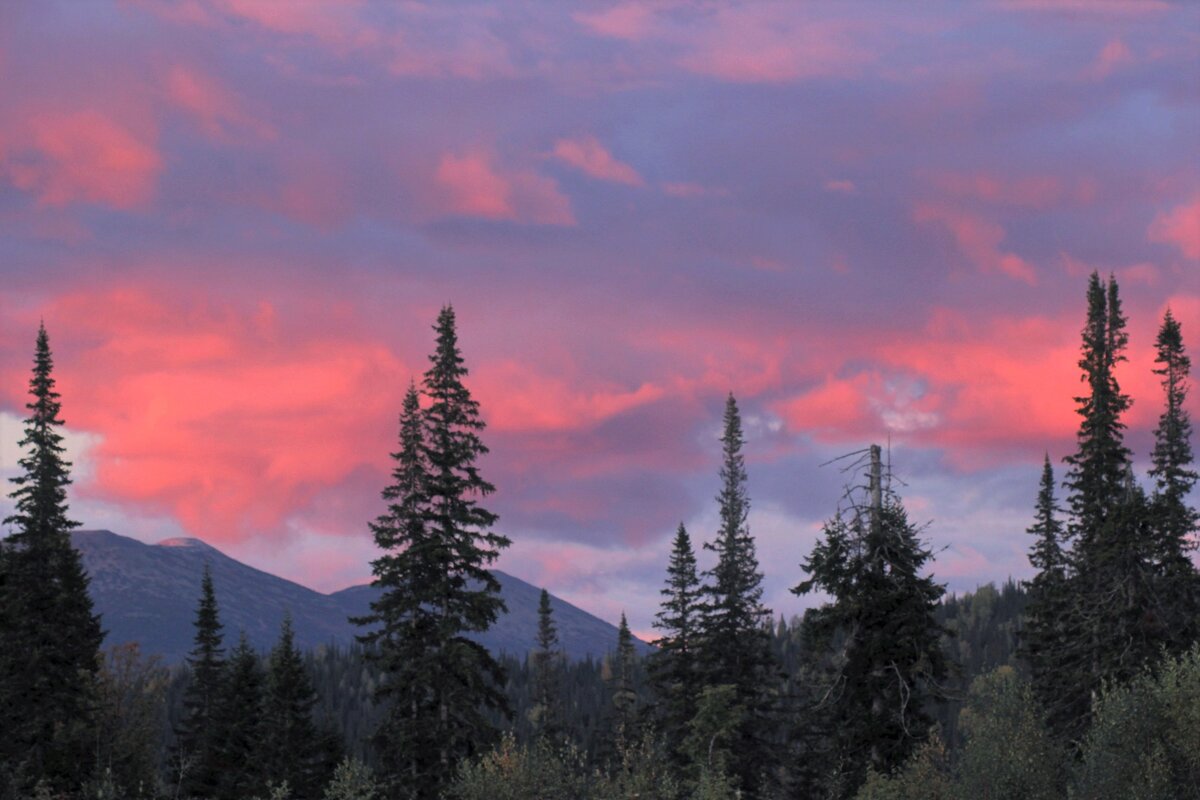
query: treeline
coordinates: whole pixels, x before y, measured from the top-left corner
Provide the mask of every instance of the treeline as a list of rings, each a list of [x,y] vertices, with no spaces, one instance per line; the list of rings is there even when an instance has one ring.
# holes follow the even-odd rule
[[[723,413],[717,530],[700,545],[679,525],[665,570],[654,653],[639,659],[623,616],[611,656],[602,661],[566,662],[547,595],[542,594],[537,648],[525,658],[492,655],[468,637],[489,627],[504,607],[489,566],[509,543],[483,504],[494,489],[480,474],[483,421],[467,387],[452,308],[441,310],[429,368],[405,395],[384,512],[371,525],[381,555],[371,565],[381,593],[362,620],[361,647],[297,653],[287,625],[266,660],[242,644],[225,654],[212,581],[206,576],[196,618],[196,644],[186,670],[172,679],[128,650],[97,658],[101,629],[86,600],[86,578],[69,543],[59,414],[44,329],[39,335],[15,516],[16,533],[0,549],[0,692],[3,796],[241,798],[658,798],[859,798],[1183,798],[1200,796],[1200,578],[1192,560],[1198,516],[1188,499],[1196,482],[1186,401],[1190,366],[1178,321],[1167,311],[1157,336],[1155,370],[1165,391],[1146,488],[1135,474],[1122,418],[1132,402],[1116,380],[1128,343],[1118,286],[1090,276],[1080,358],[1079,430],[1061,488],[1046,455],[1029,528],[1033,580],[949,598],[929,570],[933,554],[920,526],[910,520],[877,446],[855,454],[854,480],[801,565],[793,592],[821,600],[798,620],[776,620],[763,602],[762,574],[748,520],[750,504],[740,409],[730,394]]]

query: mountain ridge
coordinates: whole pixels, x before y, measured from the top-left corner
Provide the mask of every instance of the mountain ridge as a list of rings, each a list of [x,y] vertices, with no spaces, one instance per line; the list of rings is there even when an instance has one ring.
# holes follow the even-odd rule
[[[273,645],[285,614],[291,613],[297,644],[303,648],[352,644],[361,629],[347,618],[368,614],[370,602],[380,591],[366,583],[325,594],[238,561],[200,539],[178,536],[151,545],[107,530],[77,530],[71,535],[90,577],[90,593],[106,634],[106,645],[137,641],[145,652],[159,654],[172,664],[183,660],[192,647],[194,616],[204,564],[210,566],[227,649],[243,630],[254,648],[265,651]],[[499,570],[494,570],[508,609],[487,632],[472,637],[494,652],[523,655],[535,647],[539,588]],[[617,627],[551,594],[551,603],[564,652],[569,659],[601,658],[616,647]],[[644,652],[653,648],[639,643]]]

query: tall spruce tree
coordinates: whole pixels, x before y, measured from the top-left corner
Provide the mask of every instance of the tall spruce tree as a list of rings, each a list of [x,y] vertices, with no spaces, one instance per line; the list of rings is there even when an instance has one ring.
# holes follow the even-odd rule
[[[295,645],[292,621],[289,613],[282,622],[279,639],[271,651],[266,672],[263,711],[263,744],[261,751],[263,770],[268,779],[277,785],[286,781],[295,800],[319,800],[321,788],[330,776],[325,738],[313,720],[313,711],[318,699],[301,654]]]
[[[184,694],[182,718],[176,732],[176,744],[171,772],[178,777],[178,788],[181,796],[211,797],[220,787],[219,730],[220,704],[226,669],[224,654],[222,630],[210,567],[206,563],[201,582],[201,593],[196,610],[194,645],[187,660],[190,671],[190,679]]]
[[[1097,272],[1090,275],[1087,293],[1087,318],[1082,334],[1082,353],[1078,363],[1087,392],[1075,398],[1081,418],[1077,453],[1063,459],[1071,466],[1065,482],[1069,489],[1072,517],[1068,530],[1078,549],[1086,551],[1101,532],[1124,494],[1130,452],[1123,442],[1125,425],[1120,416],[1131,406],[1131,398],[1122,392],[1115,373],[1118,364],[1125,361],[1124,351],[1128,341],[1117,285],[1114,279],[1102,284]]]
[[[539,600],[536,646],[531,655],[532,679],[532,705],[530,711],[530,720],[537,735],[551,741],[560,739],[564,733],[563,682],[563,657],[548,591],[542,588]]]
[[[267,780],[280,784],[280,778],[266,771],[265,752],[269,732],[264,722],[264,702],[265,676],[258,654],[253,650],[243,630],[235,648],[230,655],[219,690],[214,711],[215,734],[212,752],[215,765],[214,775],[217,787],[214,797],[232,800],[255,797],[266,793]]]
[[[803,711],[814,721],[800,742],[800,770],[812,783],[800,788],[801,796],[853,797],[869,768],[884,774],[894,771],[927,737],[933,725],[932,706],[944,698],[943,682],[949,667],[940,641],[946,632],[933,615],[945,589],[924,573],[932,554],[909,519],[897,495],[878,486],[879,504],[858,506],[849,520],[839,515],[825,525],[822,536],[803,565],[809,577],[793,590],[797,595],[823,590],[832,600],[804,614],[803,642],[815,665],[811,676],[820,683],[811,706]],[[820,760],[818,770],[803,761]]]
[[[370,526],[382,555],[373,562],[374,584],[384,590],[371,604],[371,614],[352,621],[373,627],[358,638],[373,648],[366,651],[381,672],[374,699],[384,705],[383,716],[372,740],[383,780],[392,783],[401,781],[414,786],[437,767],[437,742],[424,724],[437,714],[432,694],[423,677],[435,668],[433,657],[437,642],[437,619],[426,594],[419,591],[439,566],[432,559],[437,550],[426,525],[428,474],[424,449],[424,425],[418,391],[411,383],[403,401],[400,419],[400,450],[394,454],[393,482],[382,493],[389,509]]]
[[[1198,514],[1187,500],[1199,477],[1193,467],[1193,452],[1191,444],[1192,425],[1186,406],[1190,360],[1185,351],[1180,323],[1167,308],[1156,341],[1156,374],[1160,376],[1164,392],[1165,407],[1156,429],[1150,474],[1156,484],[1151,504],[1155,525],[1156,562],[1160,573],[1160,596],[1167,600],[1165,628],[1170,633],[1169,649],[1176,654],[1184,652],[1200,635],[1200,578],[1190,556],[1197,545],[1192,537],[1197,528]]]
[[[650,680],[656,691],[659,722],[668,750],[679,767],[684,760],[683,745],[688,735],[691,721],[697,712],[700,690],[697,655],[701,593],[697,570],[697,562],[686,527],[681,522],[677,530],[669,560],[666,585],[661,591],[663,600],[653,625],[663,633],[654,643],[658,649],[650,656],[648,665]]]
[[[1055,669],[1054,653],[1061,647],[1064,621],[1070,605],[1067,556],[1062,546],[1065,531],[1059,517],[1060,510],[1055,499],[1055,479],[1049,456],[1046,454],[1036,503],[1034,523],[1027,531],[1036,538],[1029,552],[1030,563],[1038,571],[1034,578],[1024,584],[1028,595],[1023,626],[1020,632],[1019,650],[1030,668],[1033,690],[1044,708],[1051,707],[1060,690],[1058,685],[1062,677]]]
[[[378,645],[377,661],[383,674],[378,696],[388,707],[376,737],[376,750],[392,797],[437,798],[451,781],[461,760],[474,754],[495,736],[487,712],[509,712],[501,687],[504,673],[492,655],[469,635],[487,631],[504,609],[499,583],[488,568],[510,540],[490,530],[497,517],[479,504],[495,488],[479,475],[477,460],[488,451],[478,436],[485,426],[476,403],[462,382],[467,373],[459,350],[454,311],[448,306],[441,310],[435,327],[437,342],[422,384],[429,408],[421,410],[415,388],[409,388],[401,418],[401,449],[394,456],[393,484],[383,491],[389,508],[371,528],[384,555],[373,563],[376,585],[384,591],[363,622],[377,626],[363,638]]]
[[[771,646],[770,631],[772,612],[763,605],[761,579],[754,540],[746,524],[750,505],[746,488],[747,478],[742,448],[745,443],[739,410],[733,394],[728,395],[723,418],[721,484],[718,500],[721,524],[714,541],[704,545],[716,554],[717,562],[705,575],[708,579],[703,588],[705,598],[701,608],[699,662],[703,686],[735,685],[735,701],[745,712],[732,749],[734,767],[746,796],[755,798],[775,765],[775,754],[770,737],[778,669]]]
[[[1131,405],[1130,397],[1122,392],[1116,374],[1128,341],[1117,283],[1111,277],[1105,285],[1093,271],[1087,289],[1088,312],[1082,335],[1080,366],[1087,392],[1076,398],[1080,420],[1076,453],[1064,459],[1071,466],[1065,483],[1070,491],[1070,574],[1067,593],[1072,602],[1062,615],[1062,639],[1049,656],[1047,672],[1056,676],[1056,686],[1046,710],[1051,729],[1063,740],[1078,741],[1088,726],[1093,698],[1098,695],[1104,682],[1128,679],[1154,658],[1168,638],[1166,610],[1157,591],[1153,526],[1147,497],[1132,475],[1131,454],[1123,442],[1125,426],[1121,416]]]
[[[37,335],[24,435],[18,446],[27,450],[18,462],[21,473],[13,478],[15,511],[3,521],[13,532],[0,546],[0,614],[0,785],[0,791],[18,795],[40,780],[53,789],[75,789],[92,772],[96,676],[103,633],[88,594],[88,578],[69,532],[80,525],[69,517],[66,491],[71,463],[64,459],[60,397],[53,374],[53,361],[44,324]]]

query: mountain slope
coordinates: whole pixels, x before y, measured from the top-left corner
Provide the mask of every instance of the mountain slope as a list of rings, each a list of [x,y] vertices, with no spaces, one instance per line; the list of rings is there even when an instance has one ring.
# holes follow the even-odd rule
[[[238,562],[198,539],[172,539],[151,545],[107,531],[77,531],[71,535],[91,578],[91,596],[107,633],[106,644],[138,641],[145,652],[158,653],[173,663],[184,659],[192,645],[194,615],[204,563],[210,566],[228,647],[243,629],[254,647],[265,651],[275,642],[284,614],[291,611],[298,645],[305,649],[327,644],[350,645],[359,629],[346,618],[365,614],[377,590],[365,585],[326,595]],[[534,647],[540,589],[500,571],[494,571],[509,609],[479,641],[494,652],[524,654]],[[599,658],[615,647],[616,627],[562,600],[552,597],[552,605],[564,650],[571,659]]]

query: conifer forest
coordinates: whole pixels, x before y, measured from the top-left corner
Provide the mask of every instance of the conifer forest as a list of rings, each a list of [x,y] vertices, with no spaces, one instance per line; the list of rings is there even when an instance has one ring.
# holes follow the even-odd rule
[[[393,800],[836,798],[842,799],[1200,798],[1200,576],[1193,557],[1199,517],[1191,499],[1196,477],[1188,401],[1190,361],[1182,327],[1169,308],[1158,322],[1153,371],[1161,402],[1146,474],[1138,474],[1127,439],[1130,398],[1117,379],[1131,342],[1117,279],[1093,272],[1084,286],[1078,361],[1061,369],[1079,371],[1076,448],[1067,454],[1044,454],[1042,469],[1028,476],[1027,553],[1034,577],[953,596],[938,579],[928,529],[914,519],[882,446],[871,442],[844,457],[845,493],[829,497],[828,517],[811,551],[794,553],[794,594],[814,598],[803,615],[785,620],[764,604],[760,561],[748,519],[754,485],[742,415],[735,393],[723,405],[713,530],[676,529],[663,575],[652,652],[640,654],[624,616],[605,659],[566,659],[549,596],[542,590],[535,649],[526,656],[490,652],[469,636],[493,626],[504,605],[490,567],[509,542],[488,503],[498,491],[479,469],[488,436],[451,305],[437,314],[429,363],[403,395],[390,477],[370,529],[379,553],[370,566],[380,593],[362,618],[357,645],[302,651],[286,618],[269,653],[222,625],[221,587],[206,569],[195,601],[194,646],[184,665],[169,667],[131,643],[102,648],[105,620],[94,611],[79,553],[72,547],[71,472],[61,432],[73,399],[59,392],[48,327],[37,329],[10,533],[0,549],[0,798],[131,798]]]

